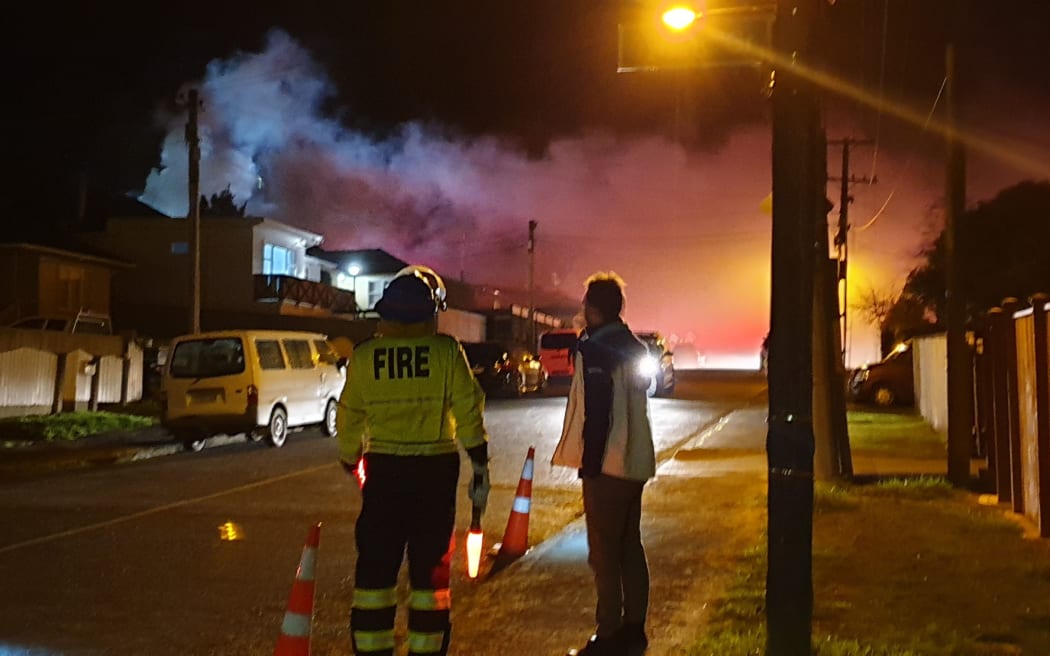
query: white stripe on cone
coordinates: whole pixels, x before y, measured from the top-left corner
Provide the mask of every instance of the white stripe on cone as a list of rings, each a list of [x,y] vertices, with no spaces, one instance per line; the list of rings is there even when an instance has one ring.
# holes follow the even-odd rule
[[[283,635],[291,637],[302,638],[306,638],[310,637],[311,629],[311,616],[304,614],[286,612],[282,622],[281,631]]]
[[[522,514],[527,514],[530,512],[531,504],[531,499],[524,497],[516,497],[513,503],[512,511]]]
[[[313,547],[306,547],[303,552],[299,569],[297,570],[296,579],[300,581],[313,581],[315,577],[316,555],[316,549]]]
[[[533,459],[530,458],[526,460],[526,462],[520,479],[532,481],[533,477],[534,464]]]

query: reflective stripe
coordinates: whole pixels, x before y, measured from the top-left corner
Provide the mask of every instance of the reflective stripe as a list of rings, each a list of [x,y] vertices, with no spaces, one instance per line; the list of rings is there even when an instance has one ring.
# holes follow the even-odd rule
[[[522,514],[528,514],[530,511],[531,503],[531,499],[527,497],[515,497],[513,504],[513,511]]]
[[[286,612],[282,622],[281,631],[282,635],[294,637],[309,637],[311,629],[311,616],[304,614]]]
[[[531,458],[527,459],[522,472],[521,479],[530,481],[533,480],[534,462]]]
[[[409,631],[408,640],[409,651],[415,653],[438,653],[441,651],[445,637],[445,632],[429,633],[422,633]]]
[[[393,649],[395,645],[394,630],[384,630],[382,631],[353,631],[352,635],[355,648],[360,651],[376,651]]]
[[[300,564],[296,574],[296,579],[302,581],[313,581],[315,578],[316,556],[316,548],[308,546],[304,548]]]
[[[451,607],[451,594],[449,588],[433,590],[415,590],[411,592],[409,603],[410,609],[427,611],[436,610],[449,610]]]
[[[354,589],[352,607],[363,610],[375,610],[393,607],[397,605],[396,592],[396,588],[374,589],[359,589]]]

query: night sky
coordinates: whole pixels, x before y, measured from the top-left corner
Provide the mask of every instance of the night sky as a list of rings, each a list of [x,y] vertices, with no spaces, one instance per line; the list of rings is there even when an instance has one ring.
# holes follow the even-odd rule
[[[520,285],[524,279],[524,225],[538,219],[541,283],[578,296],[582,279],[594,269],[615,269],[628,280],[628,318],[635,326],[689,337],[710,353],[754,353],[768,323],[768,217],[759,207],[769,188],[769,105],[760,93],[763,75],[749,69],[705,69],[684,75],[616,75],[616,3],[532,0],[517,3],[419,1],[141,4],[133,11],[103,3],[58,9],[44,3],[8,10],[5,50],[9,73],[7,151],[15,170],[2,212],[6,239],[53,240],[57,225],[75,217],[77,181],[84,175],[93,190],[140,195],[154,166],[176,163],[173,143],[162,156],[163,141],[181,129],[175,97],[187,83],[205,80],[204,124],[216,142],[207,188],[220,189],[233,181],[222,177],[233,167],[247,180],[260,179],[248,209],[322,232],[333,247],[383,247],[405,257],[427,260],[470,281]],[[829,64],[837,75],[889,102],[900,102],[924,116],[931,110],[943,77],[944,44],[951,36],[959,47],[961,112],[966,131],[1036,164],[1026,167],[974,151],[969,171],[971,203],[1021,179],[1050,176],[1050,82],[1046,36],[1050,7],[1046,0],[839,0],[830,10]],[[898,283],[938,225],[944,148],[932,133],[830,93],[826,105],[829,136],[878,137],[878,148],[857,149],[856,174],[878,174],[879,185],[854,189],[854,285],[886,288]],[[178,186],[175,175],[155,177],[158,193]],[[830,169],[837,174],[837,149],[830,150]]]

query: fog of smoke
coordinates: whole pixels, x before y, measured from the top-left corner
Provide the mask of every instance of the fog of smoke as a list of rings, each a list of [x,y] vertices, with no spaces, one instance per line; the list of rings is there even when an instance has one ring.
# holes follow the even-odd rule
[[[201,193],[208,196],[229,186],[239,203],[247,201],[249,214],[267,216],[323,234],[328,249],[382,248],[406,260],[428,263],[448,275],[476,283],[523,286],[527,269],[527,220],[538,220],[537,267],[539,283],[578,297],[583,279],[594,270],[615,270],[628,281],[627,318],[639,329],[657,329],[689,339],[709,353],[756,353],[769,322],[769,217],[759,207],[769,191],[769,127],[737,129],[717,152],[693,153],[662,137],[622,138],[598,133],[553,141],[542,159],[530,159],[496,137],[462,138],[434,125],[406,124],[393,136],[380,141],[350,130],[325,112],[334,89],[321,67],[299,43],[282,31],[273,31],[261,51],[210,63],[201,83]],[[141,200],[172,216],[186,215],[185,116],[170,116],[159,169],[149,174]],[[881,252],[858,254],[868,273],[882,281],[901,277],[900,251],[916,252],[914,228],[894,229],[888,216],[866,234],[893,236],[876,241]],[[901,190],[889,215],[901,215],[907,197],[925,189],[913,185]]]

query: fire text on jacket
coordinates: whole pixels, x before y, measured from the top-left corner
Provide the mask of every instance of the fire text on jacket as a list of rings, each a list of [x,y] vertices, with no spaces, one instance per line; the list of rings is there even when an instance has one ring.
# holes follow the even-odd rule
[[[374,379],[378,380],[385,374],[386,379],[428,378],[430,374],[429,364],[430,352],[430,346],[394,346],[396,347],[379,348],[374,351],[373,358]]]

